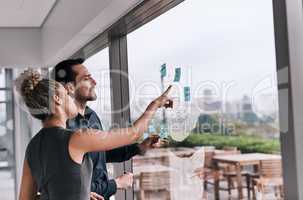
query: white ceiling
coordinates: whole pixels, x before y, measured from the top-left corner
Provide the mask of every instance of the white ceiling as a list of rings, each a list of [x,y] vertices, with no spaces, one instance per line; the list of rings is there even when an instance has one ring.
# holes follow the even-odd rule
[[[0,0],[0,67],[11,67],[15,68],[28,66],[35,67],[51,67],[60,61],[69,57],[94,38],[127,13],[144,0],[24,0],[23,4],[21,0]],[[22,5],[22,12],[16,11],[18,5]]]
[[[40,27],[43,23],[49,12],[50,12],[56,1],[57,0],[0,0],[0,27]]]

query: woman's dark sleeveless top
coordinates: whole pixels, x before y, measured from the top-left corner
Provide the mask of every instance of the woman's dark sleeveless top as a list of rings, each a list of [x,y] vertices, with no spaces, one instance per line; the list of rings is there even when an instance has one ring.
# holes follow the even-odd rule
[[[41,194],[41,200],[89,200],[92,170],[92,162],[86,154],[83,158],[82,164],[78,164],[71,159],[68,149],[69,140],[74,131],[56,127],[41,129],[37,135],[32,139],[27,147],[26,154],[26,158],[29,164],[30,169],[36,183]]]

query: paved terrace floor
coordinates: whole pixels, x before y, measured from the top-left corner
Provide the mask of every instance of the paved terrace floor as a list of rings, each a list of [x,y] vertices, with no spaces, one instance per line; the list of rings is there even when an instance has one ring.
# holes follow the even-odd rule
[[[3,200],[13,200],[15,199],[14,192],[15,194],[14,185],[14,180],[11,174],[11,172],[7,171],[0,171],[0,199]]]

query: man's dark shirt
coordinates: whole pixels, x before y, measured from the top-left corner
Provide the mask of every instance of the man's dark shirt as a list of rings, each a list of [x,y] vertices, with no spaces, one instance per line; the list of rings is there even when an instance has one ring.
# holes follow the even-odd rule
[[[94,152],[88,153],[93,162],[93,174],[92,178],[91,191],[102,195],[106,199],[110,199],[108,198],[117,192],[117,186],[115,180],[108,178],[108,174],[106,166],[106,162],[122,162],[128,160],[132,157],[140,153],[140,150],[137,143],[132,145],[130,145],[104,152]],[[91,128],[96,129],[103,130],[101,122],[99,118],[95,112],[87,106],[85,110],[85,115],[83,116],[79,114],[74,119],[68,120],[67,125],[68,129],[76,130],[80,128]]]

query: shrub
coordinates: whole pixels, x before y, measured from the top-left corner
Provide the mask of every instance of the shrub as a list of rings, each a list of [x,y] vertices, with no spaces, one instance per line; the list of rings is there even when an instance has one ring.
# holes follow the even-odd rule
[[[177,147],[184,147],[207,146],[213,146],[218,149],[222,149],[223,147],[228,146],[236,147],[243,153],[275,153],[280,152],[280,144],[279,140],[275,139],[265,139],[260,137],[254,136],[248,136],[244,135],[236,136],[225,136],[217,134],[209,134],[203,133],[205,134],[190,134],[188,138],[181,142],[176,142],[170,139],[171,145]]]

